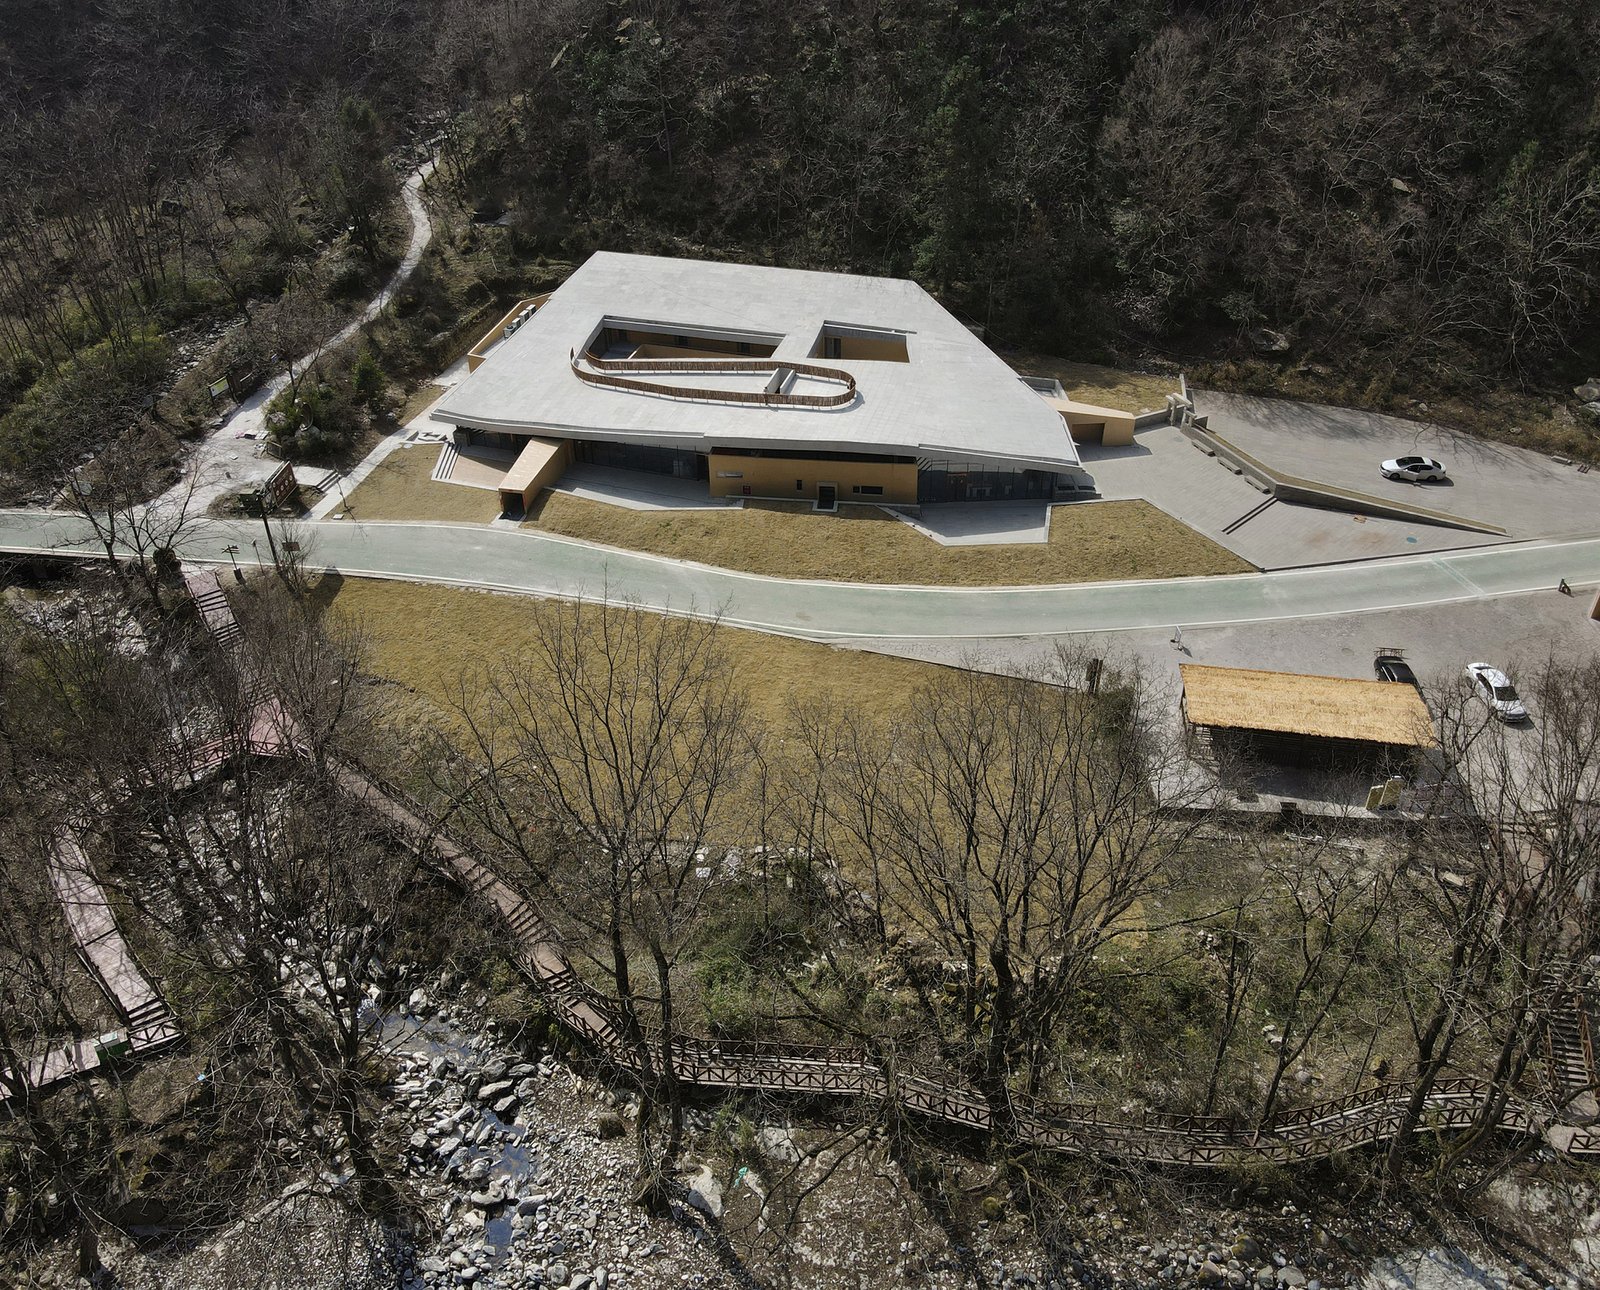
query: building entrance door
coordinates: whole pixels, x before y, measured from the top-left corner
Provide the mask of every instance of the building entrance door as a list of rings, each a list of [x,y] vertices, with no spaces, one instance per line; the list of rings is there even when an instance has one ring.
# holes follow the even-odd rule
[[[836,509],[837,503],[837,485],[830,483],[818,483],[816,509],[823,511],[832,511]]]

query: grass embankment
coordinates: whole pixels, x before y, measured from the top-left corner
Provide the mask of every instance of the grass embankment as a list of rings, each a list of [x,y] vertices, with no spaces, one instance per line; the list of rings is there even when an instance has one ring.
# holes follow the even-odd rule
[[[943,547],[875,506],[843,506],[837,515],[819,514],[803,503],[752,503],[741,509],[690,511],[630,511],[562,494],[546,493],[531,511],[527,526],[558,534],[769,576],[857,582],[963,586],[1048,584],[1251,572],[1250,564],[1145,501],[1125,501],[1059,506],[1052,509],[1049,542],[998,546]]]
[[[400,520],[463,523],[488,523],[500,514],[498,493],[483,489],[433,481],[431,477],[441,451],[436,443],[397,447],[354,489],[349,491],[343,518],[354,520]]]
[[[943,547],[877,507],[845,505],[834,515],[816,513],[806,503],[754,502],[742,508],[665,511],[635,511],[549,491],[532,507],[525,528],[769,576],[858,582],[964,586],[1028,585],[1251,572],[1249,563],[1142,500],[1056,506],[1048,543],[969,547]],[[499,514],[498,497],[488,490],[431,481],[438,454],[429,447],[398,448],[349,494],[348,519],[487,523]]]
[[[523,663],[539,602],[530,598],[465,589],[350,578],[320,589],[328,606],[362,623],[371,653],[371,669],[403,690],[395,715],[401,728],[449,724],[457,687],[464,682],[473,689],[475,660],[516,660]],[[784,721],[791,701],[847,700],[854,712],[885,717],[902,710],[906,694],[945,670],[938,665],[849,650],[728,627],[721,638],[735,666],[750,686],[749,709],[756,718],[775,724]]]
[[[1007,360],[1014,369],[1029,375],[1054,377],[1060,380],[1068,397],[1078,401],[1134,413],[1165,410],[1167,394],[1179,391],[1178,371],[1135,372],[1088,363],[1071,361],[1050,355],[1022,351],[1006,354]]]

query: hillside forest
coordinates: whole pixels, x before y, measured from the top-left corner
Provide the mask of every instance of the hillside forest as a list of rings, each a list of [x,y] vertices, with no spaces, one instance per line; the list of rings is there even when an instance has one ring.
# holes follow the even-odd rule
[[[952,2],[825,0],[775,7],[744,0],[496,0],[272,0],[218,6],[198,0],[8,0],[0,46],[0,461],[11,496],[35,493],[103,443],[135,426],[166,436],[193,432],[208,411],[195,389],[229,366],[278,362],[379,280],[403,240],[398,180],[425,153],[442,158],[433,198],[451,231],[398,306],[422,342],[445,332],[467,307],[544,280],[599,246],[915,277],[996,344],[1115,362],[1174,357],[1219,385],[1305,384],[1328,399],[1385,406],[1507,389],[1554,396],[1600,367],[1594,300],[1600,268],[1600,9],[1541,0],[1513,7],[1474,0]],[[432,356],[395,341],[384,365],[397,377]]]

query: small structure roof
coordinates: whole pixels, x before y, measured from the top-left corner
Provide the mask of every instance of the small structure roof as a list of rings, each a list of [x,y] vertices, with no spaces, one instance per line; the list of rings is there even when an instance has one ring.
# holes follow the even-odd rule
[[[854,451],[957,460],[972,458],[1052,471],[1079,468],[1078,452],[1060,415],[920,286],[907,280],[615,253],[595,253],[513,334],[494,346],[477,370],[443,397],[432,419],[475,429],[627,441],[700,451],[719,445],[810,451]],[[858,397],[838,408],[777,407],[653,396],[585,383],[572,371],[572,352],[581,353],[607,318],[640,330],[753,336],[775,343],[773,362],[807,361],[825,326],[839,333],[884,331],[904,335],[908,361],[825,360],[855,377]],[[695,386],[714,383],[697,375]]]
[[[535,436],[529,438],[511,467],[506,473],[499,486],[501,491],[523,493],[550,465],[552,460],[563,446],[560,441]]]
[[[1191,724],[1212,727],[1264,731],[1410,747],[1432,747],[1435,743],[1431,717],[1417,692],[1409,685],[1369,680],[1187,664],[1180,665],[1186,715]]]

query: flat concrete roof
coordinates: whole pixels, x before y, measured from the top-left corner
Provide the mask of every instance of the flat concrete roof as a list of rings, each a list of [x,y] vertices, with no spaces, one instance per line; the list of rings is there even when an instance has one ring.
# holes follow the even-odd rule
[[[629,441],[704,452],[718,446],[817,451],[858,451],[1059,470],[1079,467],[1078,451],[1060,415],[921,287],[907,280],[600,252],[593,255],[510,337],[496,346],[474,373],[443,397],[431,414],[433,420],[482,430]],[[857,381],[857,398],[842,407],[818,408],[711,402],[590,385],[571,372],[570,355],[584,350],[605,319],[622,320],[632,329],[691,335],[696,330],[780,337],[771,361],[806,361],[847,370]],[[840,329],[879,329],[904,333],[909,362],[809,358],[825,325]]]
[[[1194,725],[1292,734],[1426,748],[1435,744],[1430,715],[1415,689],[1401,683],[1189,664],[1180,667],[1187,719]]]

